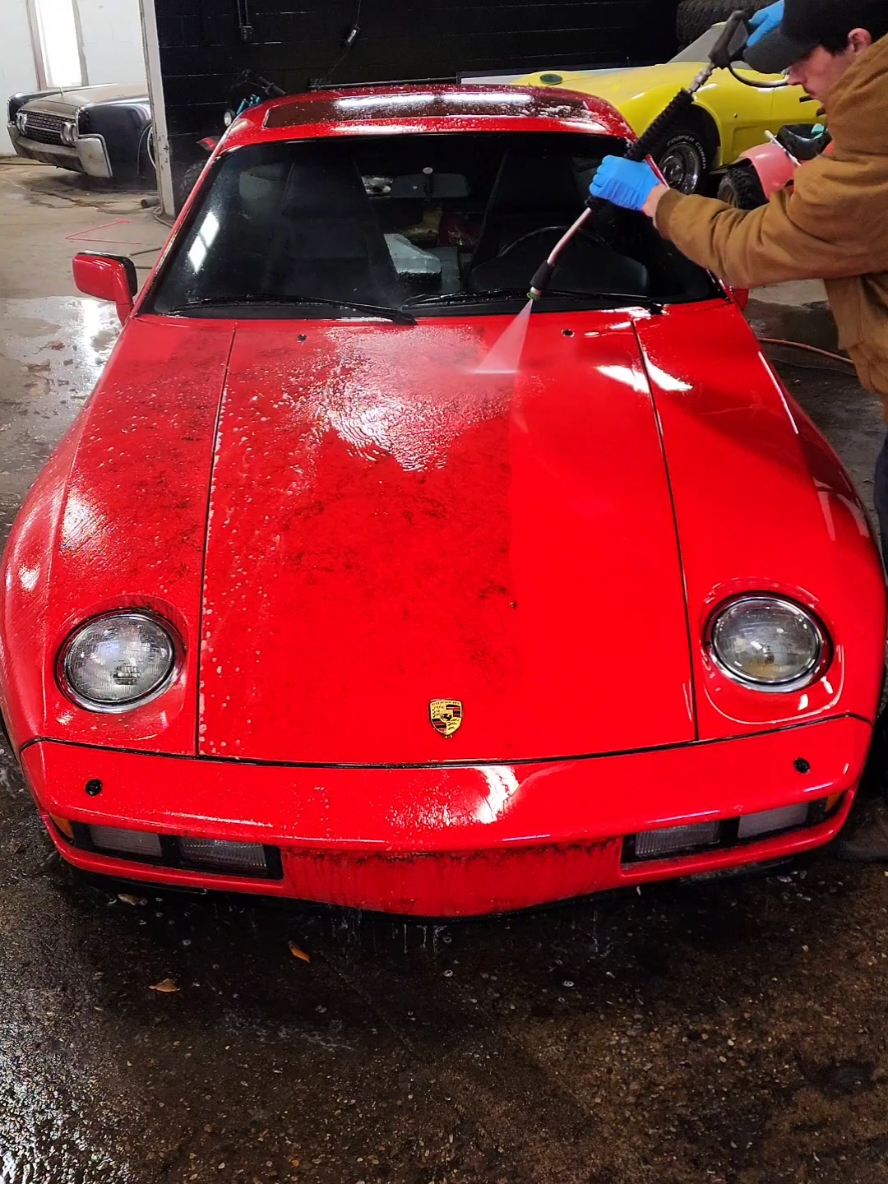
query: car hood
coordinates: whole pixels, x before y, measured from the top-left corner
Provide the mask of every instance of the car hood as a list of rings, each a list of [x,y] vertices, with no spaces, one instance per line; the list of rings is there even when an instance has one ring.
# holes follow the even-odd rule
[[[135,84],[111,84],[71,88],[60,88],[55,91],[49,91],[25,104],[27,108],[51,110],[65,110],[78,109],[89,104],[135,101],[149,102],[145,83]]]
[[[506,317],[421,322],[418,326],[288,323],[241,325],[235,337],[221,406],[213,467],[202,613],[199,744],[201,754],[270,761],[375,765],[529,759],[626,750],[693,739],[694,731],[687,623],[674,520],[658,425],[632,322],[622,313],[533,316],[518,374],[476,374],[478,363],[510,322]],[[438,733],[429,719],[434,700],[459,701],[463,726],[450,738]]]
[[[609,102],[620,110],[621,105],[642,96],[649,91],[660,86],[671,86],[677,91],[691,82],[701,67],[697,65],[681,62],[644,67],[556,72],[562,81],[552,89],[573,91],[596,96]],[[544,72],[525,76],[517,84],[528,86],[552,86],[545,81],[553,74]]]
[[[718,300],[653,316],[598,313],[533,316],[519,374],[481,377],[471,371],[508,322],[484,317],[417,325],[204,320],[135,316],[128,321],[100,383],[25,500],[4,554],[0,603],[0,707],[16,748],[36,737],[125,750],[336,764],[468,763],[636,749],[693,738],[710,740],[824,717],[838,710],[867,717],[882,668],[874,637],[885,615],[882,573],[859,498],[831,450],[773,377],[738,311]],[[810,604],[837,641],[831,673],[816,692],[739,699],[708,661],[701,641],[711,610],[725,598],[764,587]],[[183,643],[182,674],[169,692],[136,711],[108,716],[77,709],[60,691],[54,671],[60,646],[82,620],[119,607],[145,608],[172,622]],[[451,739],[437,734],[428,719],[432,699],[463,700],[463,725]],[[509,772],[486,769],[495,794],[509,793]]]

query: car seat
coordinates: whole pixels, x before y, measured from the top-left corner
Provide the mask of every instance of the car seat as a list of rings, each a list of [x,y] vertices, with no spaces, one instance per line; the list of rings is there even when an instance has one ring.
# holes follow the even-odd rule
[[[398,299],[398,284],[393,262],[356,164],[344,154],[331,154],[329,146],[303,146],[289,172],[262,287],[268,294],[317,296],[329,299],[352,299],[369,303],[387,303]]]

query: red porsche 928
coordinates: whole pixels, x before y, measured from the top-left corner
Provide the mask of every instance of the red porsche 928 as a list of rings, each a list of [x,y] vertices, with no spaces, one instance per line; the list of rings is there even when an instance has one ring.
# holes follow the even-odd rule
[[[5,554],[0,645],[3,718],[29,787],[58,850],[77,868],[133,881],[259,893],[406,914],[453,917],[512,910],[628,885],[769,861],[827,843],[846,820],[870,744],[882,673],[886,610],[881,566],[861,502],[836,457],[765,361],[732,293],[661,240],[645,216],[612,209],[569,248],[510,365],[484,362],[524,306],[530,277],[581,209],[596,165],[633,135],[609,105],[565,92],[444,86],[345,90],[276,100],[239,117],[219,144],[142,293],[129,260],[80,254],[73,265],[80,290],[115,301],[125,326],[101,381],[26,499]]]

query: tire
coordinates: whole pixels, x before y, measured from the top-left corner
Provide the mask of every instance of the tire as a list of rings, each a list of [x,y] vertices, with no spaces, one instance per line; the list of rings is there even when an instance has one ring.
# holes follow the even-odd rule
[[[702,132],[695,124],[686,121],[675,125],[673,129],[656,148],[652,154],[671,188],[687,194],[705,192],[714,162],[712,149]]]
[[[718,198],[740,210],[751,210],[767,204],[767,198],[758,176],[753,166],[747,162],[728,167],[719,187]]]
[[[198,180],[205,166],[206,161],[199,161],[191,165],[180,174],[175,185],[175,193],[177,209],[181,209]]]
[[[140,146],[138,171],[139,175],[139,181],[149,188],[156,188],[157,179],[154,161],[153,128],[149,126],[143,138],[143,142]]]
[[[685,47],[709,30],[713,24],[727,19],[735,10],[742,9],[747,18],[760,9],[769,5],[772,0],[712,0],[683,0],[679,5],[677,17],[677,33],[679,45]]]

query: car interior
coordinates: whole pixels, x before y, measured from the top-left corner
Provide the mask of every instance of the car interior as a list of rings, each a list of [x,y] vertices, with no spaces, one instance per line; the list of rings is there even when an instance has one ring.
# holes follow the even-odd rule
[[[243,148],[221,158],[194,208],[190,223],[162,274],[152,305],[155,312],[178,312],[244,303],[353,302],[427,310],[459,299],[468,306],[525,290],[535,269],[581,213],[595,170],[606,153],[622,151],[622,142],[601,136],[528,133],[449,133],[293,141]],[[561,259],[551,286],[555,298],[623,297],[670,303],[712,297],[712,280],[663,241],[645,216],[613,209],[580,234]]]

